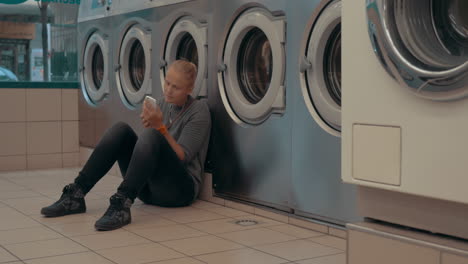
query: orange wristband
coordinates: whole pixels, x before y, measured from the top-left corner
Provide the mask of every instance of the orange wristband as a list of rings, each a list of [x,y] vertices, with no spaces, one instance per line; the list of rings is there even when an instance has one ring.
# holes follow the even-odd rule
[[[157,129],[162,135],[166,135],[168,132],[167,127],[164,125],[163,125]]]

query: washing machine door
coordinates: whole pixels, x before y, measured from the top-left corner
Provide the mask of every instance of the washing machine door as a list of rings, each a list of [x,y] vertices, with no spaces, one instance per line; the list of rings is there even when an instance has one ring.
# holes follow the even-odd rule
[[[219,67],[218,80],[221,97],[226,110],[234,121],[242,125],[258,125],[265,121],[273,114],[283,114],[286,109],[284,80],[285,72],[285,53],[284,49],[285,39],[285,16],[274,16],[266,10],[261,8],[252,8],[243,12],[235,21],[231,28],[225,43],[222,55],[222,61]]]
[[[109,49],[108,51],[109,44],[107,38],[102,35],[99,31],[96,31],[91,34],[86,43],[84,48],[82,62],[81,73],[80,75],[83,93],[87,103],[93,106],[97,106],[102,100],[104,100],[109,93],[108,63]]]
[[[309,111],[317,123],[325,130],[331,134],[336,136],[340,136],[341,128],[341,9],[342,7],[341,0],[334,0],[325,6],[313,21],[312,27],[307,29],[304,38],[306,42],[300,59],[301,66],[300,71],[302,93]]]
[[[162,89],[164,85],[165,74],[169,65],[176,60],[183,59],[187,60],[195,64],[198,70],[197,76],[192,94],[195,97],[206,97],[207,95],[207,24],[198,22],[194,17],[186,16],[177,20],[174,24],[168,36],[166,43],[161,66],[161,73]]]
[[[468,93],[468,1],[464,0],[367,0],[368,29],[374,50],[382,64],[392,77],[419,96],[434,100],[452,100],[465,97]]]
[[[140,24],[138,23],[131,26],[126,32],[120,46],[117,69],[116,73],[117,85],[121,98],[124,103],[128,108],[133,109],[144,100],[145,95],[151,94],[152,81],[151,74],[151,34],[151,30],[145,28]]]

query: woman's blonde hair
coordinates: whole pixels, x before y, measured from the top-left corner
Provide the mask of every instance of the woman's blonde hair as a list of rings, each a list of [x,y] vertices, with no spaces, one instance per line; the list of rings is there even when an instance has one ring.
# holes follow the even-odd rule
[[[193,63],[186,60],[180,59],[175,61],[170,65],[170,68],[172,68],[178,72],[179,72],[185,75],[190,83],[191,88],[193,88],[196,80],[197,74],[197,66]]]

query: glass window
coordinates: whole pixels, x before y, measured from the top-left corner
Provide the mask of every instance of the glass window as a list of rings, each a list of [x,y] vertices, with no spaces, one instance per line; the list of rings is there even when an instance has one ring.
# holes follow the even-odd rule
[[[0,3],[0,71],[9,72],[8,77],[0,77],[0,81],[13,81],[26,82],[30,81],[39,82],[78,82],[76,23],[80,0],[59,1],[45,0],[26,0],[19,1],[15,4],[6,4]]]
[[[143,46],[139,40],[135,40],[132,46],[130,54],[129,63],[130,78],[132,83],[133,88],[137,91],[139,91],[143,83],[145,76],[146,65],[145,62],[145,56]]]
[[[198,67],[198,63],[199,61],[198,56],[198,52],[197,47],[195,41],[191,35],[192,34],[186,33],[185,33],[180,42],[178,46],[176,59],[178,60],[180,59],[184,59],[189,61],[193,63]]]
[[[341,24],[339,24],[334,30],[331,35],[329,41],[328,39],[327,47],[325,51],[324,62],[324,78],[326,82],[328,92],[337,105],[341,106]]]
[[[99,89],[101,86],[104,76],[104,57],[101,49],[97,44],[93,54],[92,61],[92,71],[93,81],[96,88]]]
[[[271,80],[273,68],[273,58],[270,43],[264,32],[258,28],[254,28],[247,33],[242,42],[240,47],[237,66],[238,66],[239,83],[243,94],[250,103],[255,104],[259,102],[266,94],[269,88]]]

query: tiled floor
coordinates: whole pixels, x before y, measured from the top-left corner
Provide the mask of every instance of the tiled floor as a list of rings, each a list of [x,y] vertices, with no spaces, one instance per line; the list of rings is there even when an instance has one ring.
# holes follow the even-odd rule
[[[210,203],[198,201],[190,207],[182,208],[164,208],[144,205],[138,199],[132,207],[133,223],[119,230],[107,232],[98,232],[94,230],[94,223],[104,212],[108,205],[108,198],[114,191],[120,182],[119,178],[112,176],[104,177],[86,197],[88,211],[84,214],[54,218],[44,218],[39,213],[40,208],[49,204],[58,198],[64,185],[72,181],[77,174],[78,169],[58,169],[54,170],[29,171],[0,173],[0,263],[28,263],[32,264],[83,263],[103,264],[107,263],[136,264],[143,263],[166,264],[269,264],[286,263],[309,264],[345,264],[346,240],[278,222],[233,209]],[[260,223],[252,226],[242,226],[235,223],[239,219],[255,219]]]

